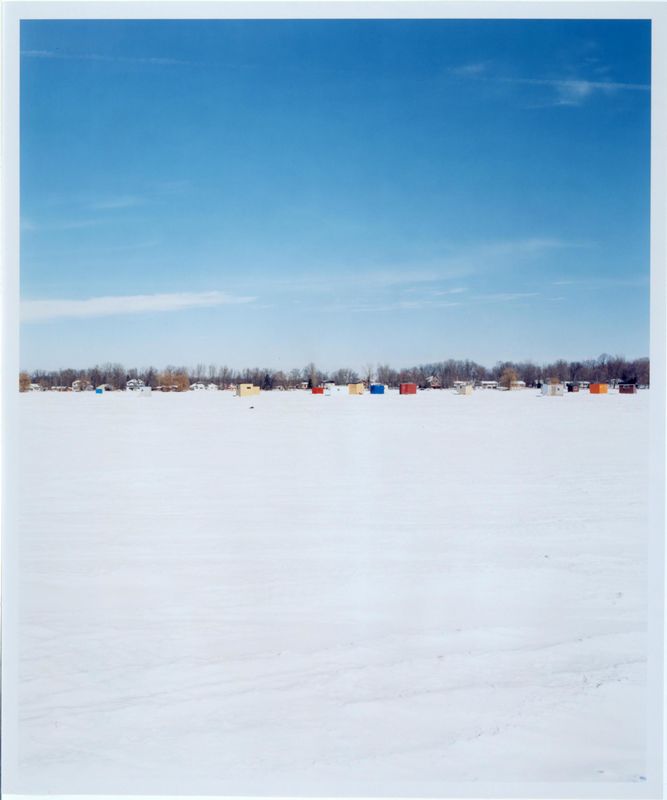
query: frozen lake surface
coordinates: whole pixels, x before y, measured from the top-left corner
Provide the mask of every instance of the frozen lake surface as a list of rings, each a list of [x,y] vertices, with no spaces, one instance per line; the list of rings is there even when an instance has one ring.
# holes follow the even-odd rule
[[[469,398],[446,392],[329,397],[274,392],[243,400],[222,392],[157,395],[31,394],[21,396],[19,781],[12,792],[437,795],[457,781],[642,781],[644,776],[648,450],[648,391],[635,396],[574,394],[550,399],[527,390],[509,393],[479,391]]]

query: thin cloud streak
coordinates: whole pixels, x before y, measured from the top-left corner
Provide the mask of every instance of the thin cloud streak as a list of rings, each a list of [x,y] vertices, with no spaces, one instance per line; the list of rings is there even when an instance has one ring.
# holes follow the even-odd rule
[[[448,70],[449,74],[459,78],[499,83],[551,88],[556,91],[556,96],[551,100],[527,107],[532,108],[542,108],[558,106],[579,106],[598,92],[608,95],[623,91],[642,92],[650,92],[651,86],[647,84],[635,83],[621,81],[578,78],[539,78],[490,74],[489,68],[490,62],[484,61],[452,67]],[[597,71],[604,73],[604,69],[598,68]]]
[[[146,56],[147,57],[139,57],[117,56],[94,53],[67,53],[58,51],[44,50],[25,50],[21,52],[21,56],[29,58],[67,60],[78,60],[114,63],[144,64],[155,65],[189,65],[195,63],[190,61],[171,58]]]
[[[650,91],[650,85],[608,81],[594,81],[582,79],[544,79],[499,77],[494,80],[510,83],[517,83],[535,85],[550,86],[558,88],[564,88],[572,91],[577,94],[585,95],[593,90],[612,91],[626,90],[633,91]]]
[[[82,300],[55,299],[22,301],[21,306],[21,321],[26,322],[37,322],[65,318],[90,318],[143,313],[177,311],[186,309],[252,303],[256,298],[248,296],[236,296],[217,291],[193,293],[189,292],[164,294],[95,297]]]
[[[68,220],[52,222],[53,223],[38,223],[24,217],[21,222],[21,232],[53,232],[75,230],[83,229],[93,227],[101,224],[105,221],[101,219]]]
[[[541,294],[537,292],[501,292],[497,293],[493,293],[478,295],[471,299],[478,302],[489,303],[500,303],[511,302],[526,298],[536,297]]]
[[[564,287],[569,286],[575,287],[596,289],[601,288],[629,287],[644,287],[648,285],[648,278],[630,278],[626,279],[604,278],[593,278],[589,279],[570,279],[555,281],[551,282],[553,286],[560,286]]]
[[[99,200],[92,203],[92,208],[100,210],[114,210],[135,207],[143,204],[146,201],[141,197],[130,195],[126,195],[122,196],[112,197]]]
[[[550,237],[532,237],[523,239],[494,241],[460,248],[458,252],[414,266],[409,264],[399,267],[351,272],[334,271],[329,275],[297,275],[271,280],[245,279],[242,286],[260,285],[262,291],[283,290],[298,292],[329,292],[349,290],[374,290],[407,287],[404,291],[420,291],[427,284],[464,278],[472,274],[485,271],[490,265],[502,263],[503,259],[517,257],[536,257],[554,250],[586,248],[596,246],[591,242],[571,241]],[[466,288],[457,287],[441,291],[446,294],[465,292]]]

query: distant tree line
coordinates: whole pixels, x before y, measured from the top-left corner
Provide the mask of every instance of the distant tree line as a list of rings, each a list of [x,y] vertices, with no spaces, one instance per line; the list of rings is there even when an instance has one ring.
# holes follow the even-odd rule
[[[106,385],[114,389],[124,389],[130,379],[139,379],[152,388],[164,386],[177,391],[185,391],[194,383],[214,384],[223,389],[239,383],[251,383],[267,390],[318,386],[325,381],[346,384],[361,381],[368,383],[375,381],[394,387],[405,382],[412,382],[423,388],[433,385],[449,388],[457,381],[474,382],[488,380],[500,382],[503,376],[512,375],[529,386],[536,386],[549,380],[603,382],[617,381],[649,386],[649,358],[628,360],[623,357],[604,354],[595,359],[576,361],[559,360],[540,365],[530,361],[517,362],[503,361],[489,368],[470,360],[448,360],[399,369],[383,364],[377,366],[369,364],[360,372],[350,368],[342,368],[329,372],[319,370],[314,363],[287,371],[259,368],[234,369],[224,366],[199,364],[191,368],[169,365],[161,371],[153,367],[128,369],[117,363],[108,363],[85,369],[37,370],[31,373],[22,372],[19,379],[20,390],[27,391],[33,383],[46,390],[56,387],[71,387],[75,380],[94,386]]]

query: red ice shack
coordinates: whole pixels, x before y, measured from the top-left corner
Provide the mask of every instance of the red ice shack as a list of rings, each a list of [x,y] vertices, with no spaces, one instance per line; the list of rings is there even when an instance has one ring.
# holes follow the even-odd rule
[[[417,390],[417,385],[414,383],[401,383],[399,387],[399,392],[401,395],[406,394],[416,394]]]

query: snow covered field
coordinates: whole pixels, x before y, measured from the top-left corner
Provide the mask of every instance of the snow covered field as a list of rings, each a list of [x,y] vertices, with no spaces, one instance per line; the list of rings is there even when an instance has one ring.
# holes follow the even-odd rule
[[[525,392],[477,392],[469,398],[446,392],[329,397],[274,392],[243,400],[222,392],[157,395],[29,394],[21,396],[20,633],[19,747],[21,792],[357,794],[438,795],[455,781],[643,781],[644,774],[648,391],[635,396],[577,394],[551,398]]]

